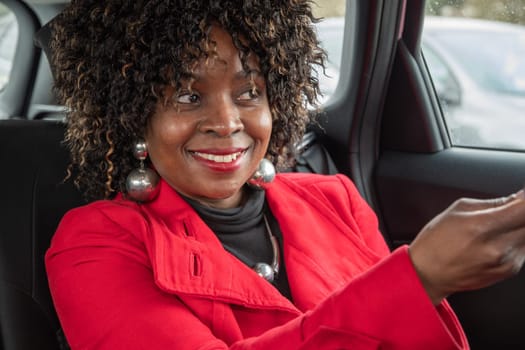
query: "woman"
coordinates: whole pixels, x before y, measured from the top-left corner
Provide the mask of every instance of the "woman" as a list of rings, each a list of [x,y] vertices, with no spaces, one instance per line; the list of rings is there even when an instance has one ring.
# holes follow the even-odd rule
[[[346,177],[280,173],[275,179],[264,158],[281,167],[289,161],[289,151],[309,122],[307,106],[315,104],[318,88],[313,67],[323,68],[324,57],[312,26],[313,18],[308,1],[114,1],[76,0],[55,20],[53,44],[57,94],[69,108],[66,141],[71,151],[76,183],[87,196],[100,200],[70,211],[61,222],[45,260],[56,310],[72,349],[468,349],[461,326],[444,298],[452,292],[485,286],[512,274],[523,262],[525,202],[521,193],[496,201],[461,200],[428,225],[410,247],[402,247],[390,254],[378,231],[376,217]]]

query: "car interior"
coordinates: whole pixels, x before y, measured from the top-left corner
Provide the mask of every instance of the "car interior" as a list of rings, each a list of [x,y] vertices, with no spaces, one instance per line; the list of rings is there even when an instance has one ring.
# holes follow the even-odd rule
[[[347,0],[340,78],[337,89],[298,148],[299,156],[295,168],[287,170],[331,174],[340,172],[351,178],[378,216],[382,233],[392,249],[410,242],[428,221],[460,197],[486,198],[504,196],[517,191],[523,186],[525,177],[525,152],[504,150],[458,147],[451,144],[440,106],[420,49],[420,40],[426,1],[414,0]],[[63,0],[0,0],[15,15],[20,29],[9,82],[0,92],[0,141],[1,181],[4,185],[0,214],[0,350],[57,349],[68,348],[51,300],[44,265],[44,255],[59,221],[66,211],[84,203],[81,195],[67,177],[68,153],[62,142],[64,131],[64,108],[55,103],[52,88],[52,70],[46,57],[50,49],[48,43],[51,33],[45,25],[68,3]],[[525,334],[521,323],[525,316],[525,271],[489,288],[452,295],[449,299],[463,326],[473,349],[525,349]]]

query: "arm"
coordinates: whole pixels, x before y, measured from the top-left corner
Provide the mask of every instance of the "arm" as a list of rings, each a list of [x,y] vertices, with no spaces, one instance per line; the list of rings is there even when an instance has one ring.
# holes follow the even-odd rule
[[[381,261],[359,278],[352,281],[348,287],[350,293],[357,292],[357,298],[360,302],[348,309],[360,314],[359,309],[364,314],[372,316],[371,310],[378,310],[377,314],[371,318],[377,324],[386,320],[385,329],[373,327],[367,330],[362,328],[353,328],[369,334],[373,334],[382,339],[387,339],[386,333],[397,330],[399,336],[400,344],[409,344],[406,340],[402,340],[403,336],[410,337],[415,341],[414,333],[423,336],[426,332],[413,332],[414,327],[422,327],[428,331],[434,327],[433,333],[448,336],[452,342],[466,348],[466,338],[457,319],[446,300],[439,302],[434,306],[413,264],[406,246],[400,248],[391,255],[378,228],[378,222],[375,214],[348,178],[342,175],[337,175],[338,182],[324,182],[318,181],[315,187],[321,186],[321,191],[329,204],[362,240],[365,246],[373,252]],[[399,321],[395,321],[397,314],[405,314]],[[425,313],[426,317],[418,317]],[[416,311],[411,315],[411,309]],[[347,191],[342,193],[341,188]]]
[[[223,342],[215,338],[209,329],[193,315],[178,297],[161,292],[154,283],[145,249],[137,238],[96,209],[83,209],[79,211],[72,211],[64,217],[54,238],[52,246],[46,255],[46,265],[52,294],[56,309],[68,341],[73,349],[181,349],[181,343],[188,349],[227,349]],[[135,225],[137,231],[144,230],[144,224],[138,218],[129,225]],[[124,215],[131,214],[129,209]]]

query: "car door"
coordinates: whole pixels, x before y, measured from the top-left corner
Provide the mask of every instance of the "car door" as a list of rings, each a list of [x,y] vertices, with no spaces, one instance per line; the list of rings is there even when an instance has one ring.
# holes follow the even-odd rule
[[[392,248],[410,243],[428,221],[460,197],[484,198],[505,196],[522,188],[525,177],[525,152],[518,148],[499,149],[490,145],[473,147],[452,141],[444,111],[446,106],[440,105],[421,47],[426,2],[419,0],[391,1],[349,1],[347,3],[347,22],[340,80],[337,92],[327,106],[323,125],[324,143],[334,158],[339,170],[350,176],[378,215],[383,233]],[[473,349],[525,349],[525,338],[521,321],[525,315],[525,281],[523,271],[518,276],[485,289],[453,295],[450,300],[463,325]],[[503,114],[491,116],[504,124]],[[466,1],[458,3],[472,4],[476,1]]]

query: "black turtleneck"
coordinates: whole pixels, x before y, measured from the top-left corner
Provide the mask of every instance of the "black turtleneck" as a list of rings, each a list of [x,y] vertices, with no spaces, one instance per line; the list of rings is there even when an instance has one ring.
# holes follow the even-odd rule
[[[291,296],[285,269],[282,248],[282,236],[278,223],[265,203],[265,191],[246,188],[246,200],[243,205],[234,208],[222,209],[206,207],[195,200],[182,196],[194,209],[217,236],[225,249],[252,269],[258,261],[271,265],[273,258],[273,250],[264,221],[264,215],[267,218],[273,235],[277,237],[281,255],[279,271],[277,278],[272,284],[286,297],[291,300]]]

